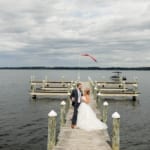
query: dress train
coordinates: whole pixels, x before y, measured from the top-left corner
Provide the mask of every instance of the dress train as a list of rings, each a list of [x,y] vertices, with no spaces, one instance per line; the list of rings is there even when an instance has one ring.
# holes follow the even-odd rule
[[[77,126],[78,127],[81,129],[88,131],[95,130],[100,130],[107,129],[107,125],[99,120],[96,116],[95,112],[92,109],[89,105],[83,102],[82,102],[79,107],[78,110]]]

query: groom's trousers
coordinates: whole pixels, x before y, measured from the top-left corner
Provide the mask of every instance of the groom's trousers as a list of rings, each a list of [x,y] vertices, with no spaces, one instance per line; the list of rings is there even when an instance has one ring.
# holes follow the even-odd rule
[[[72,120],[72,125],[76,125],[78,112],[78,108],[80,104],[81,103],[76,103],[74,106],[74,110]]]

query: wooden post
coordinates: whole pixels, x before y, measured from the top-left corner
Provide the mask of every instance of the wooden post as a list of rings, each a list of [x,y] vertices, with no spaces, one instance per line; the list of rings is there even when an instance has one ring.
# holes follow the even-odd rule
[[[97,107],[99,110],[100,104],[100,94],[101,96],[100,91],[97,95],[96,102]]]
[[[72,83],[68,83],[68,92],[70,92],[71,94],[71,92],[74,88]]]
[[[126,81],[122,81],[123,87],[124,92],[126,89]]]
[[[119,150],[120,148],[120,115],[116,112],[112,114],[113,122],[113,126],[112,141],[112,150]]]
[[[57,113],[56,112],[52,110],[53,111],[49,112],[48,117],[48,139],[47,150],[52,150],[56,143],[56,121]]]
[[[100,88],[101,84],[99,82],[97,85],[97,89],[100,90]]]
[[[103,119],[102,119],[104,123],[107,123],[107,119],[108,109],[108,102],[105,101],[103,104]]]
[[[70,107],[70,97],[71,93],[69,92],[67,93],[68,97],[67,95],[67,99],[66,103],[67,101],[66,107],[66,111],[67,113]]]
[[[34,93],[36,89],[35,90],[36,86],[35,88],[36,85],[32,85],[32,87],[31,92]],[[32,95],[32,99],[36,99],[36,95]]]
[[[95,85],[94,90],[94,99],[98,98],[97,97],[97,87]]]
[[[70,92],[71,84],[69,82],[67,85],[68,88],[68,92]]]
[[[32,85],[32,82],[30,88],[33,93],[34,90],[34,85]]]
[[[62,101],[60,105],[60,116],[61,126],[64,126],[65,125],[66,111],[66,102],[64,101]]]
[[[30,88],[32,92],[34,85],[32,85],[33,79],[34,81],[34,76],[29,77],[31,78],[30,83],[30,85],[31,83]]]
[[[72,84],[73,89],[77,88],[76,87],[76,83],[74,81]]]
[[[48,80],[47,74],[45,77],[45,87],[48,87],[49,86],[47,82]]]
[[[133,84],[133,88],[135,92],[136,91],[138,90],[138,84]]]
[[[101,97],[101,95],[100,91],[97,95],[97,106],[100,111],[100,118],[102,121],[102,101],[100,95]]]
[[[45,88],[45,80],[41,81],[43,82],[42,87],[43,88]]]
[[[32,85],[32,88],[31,90],[34,94],[35,90],[35,86],[37,85]]]
[[[97,95],[97,99],[98,107],[101,108],[102,108],[102,102],[101,95],[100,91]]]

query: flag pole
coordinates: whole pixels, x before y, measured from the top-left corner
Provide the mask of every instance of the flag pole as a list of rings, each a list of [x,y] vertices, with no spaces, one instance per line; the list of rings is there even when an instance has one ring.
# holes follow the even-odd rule
[[[78,61],[78,68],[79,66],[77,76],[77,80],[80,81],[80,56],[79,54]]]

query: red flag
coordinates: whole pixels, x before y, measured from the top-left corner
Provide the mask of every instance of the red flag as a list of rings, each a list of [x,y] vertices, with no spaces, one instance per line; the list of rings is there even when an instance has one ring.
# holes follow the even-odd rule
[[[98,61],[94,58],[94,57],[87,53],[83,54],[80,55],[82,56],[88,56],[89,57],[96,62]]]

